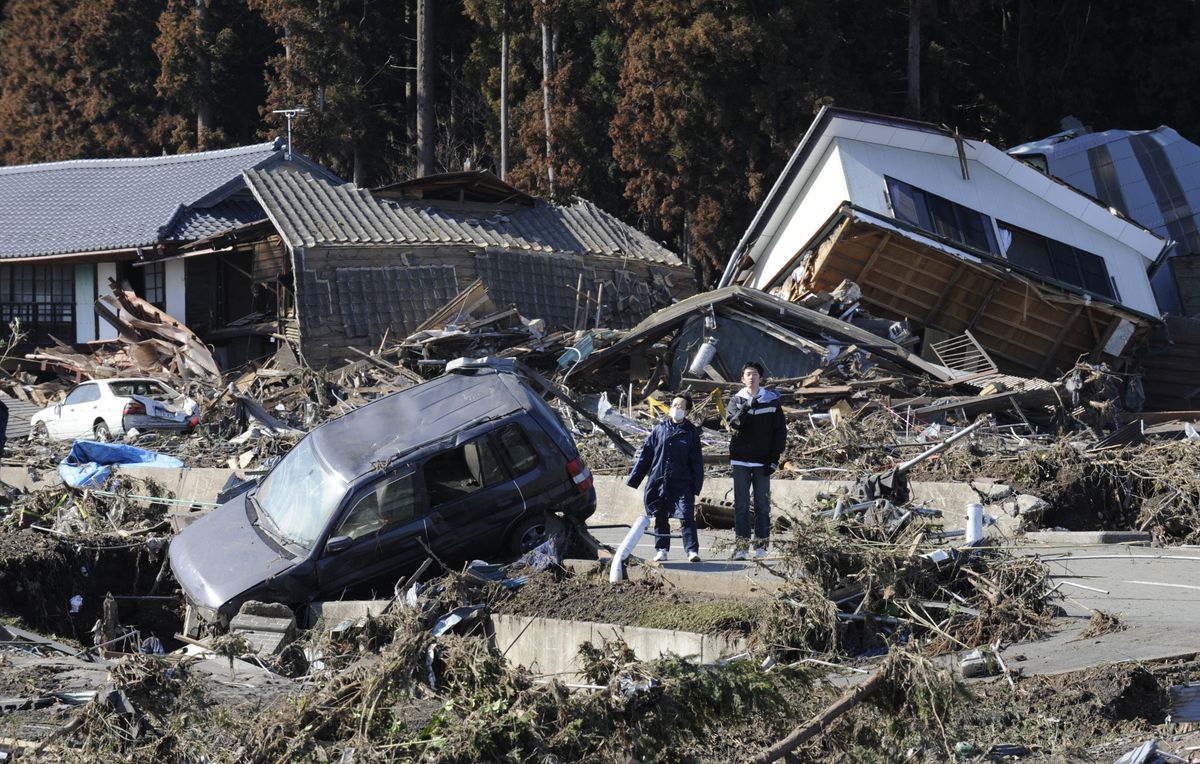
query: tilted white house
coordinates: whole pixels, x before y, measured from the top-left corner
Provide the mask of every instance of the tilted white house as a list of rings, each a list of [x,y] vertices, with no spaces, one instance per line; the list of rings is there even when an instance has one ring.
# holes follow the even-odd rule
[[[859,283],[867,306],[882,317],[905,318],[943,335],[970,332],[1001,366],[1015,373],[1043,374],[1071,367],[1079,357],[1117,361],[1160,315],[1146,272],[1165,252],[1168,242],[1112,209],[983,142],[966,139],[945,128],[919,122],[827,107],[817,116],[734,251],[720,285],[739,283],[791,297],[810,291],[830,291],[845,278]]]

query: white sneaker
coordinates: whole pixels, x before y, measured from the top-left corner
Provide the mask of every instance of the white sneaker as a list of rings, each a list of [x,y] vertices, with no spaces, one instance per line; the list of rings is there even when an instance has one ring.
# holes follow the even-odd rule
[[[733,552],[731,559],[734,560],[747,560],[748,556],[746,551],[742,549],[738,549]]]
[[[688,561],[692,563],[696,563],[701,562],[701,558],[698,552],[693,551],[688,554]]]
[[[660,550],[655,553],[654,560],[658,562],[663,562],[668,560],[669,553],[668,550]]]
[[[768,556],[768,552],[766,548],[763,547],[759,547],[754,550],[754,554],[755,558],[759,559],[763,559]]]

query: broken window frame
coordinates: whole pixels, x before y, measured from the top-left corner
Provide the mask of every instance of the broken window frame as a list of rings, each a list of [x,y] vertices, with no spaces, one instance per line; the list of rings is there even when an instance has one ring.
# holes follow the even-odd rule
[[[993,227],[993,221],[989,216],[903,181],[885,175],[887,191],[893,215],[896,219],[946,239],[978,251],[995,255],[1000,253]]]
[[[1008,244],[1002,254],[1007,260],[1024,269],[1075,287],[1089,293],[1119,302],[1120,298],[1115,282],[1108,271],[1106,261],[1100,256],[1017,226],[1002,220],[996,220],[1002,235],[1008,233],[1010,237]]]
[[[504,460],[499,457],[497,450],[491,443],[491,433],[483,433],[452,448],[446,449],[431,456],[420,465],[426,494],[432,510],[459,502],[477,492],[486,488],[505,482],[511,478]],[[444,479],[434,480],[429,466],[436,461],[457,462],[461,465],[465,473],[460,480],[448,482]],[[476,477],[471,471],[466,456],[466,449],[472,446],[481,450],[480,473],[483,478],[477,485],[471,483]],[[491,465],[498,474],[491,477],[487,476],[484,464],[485,459],[490,459]],[[438,493],[436,486],[447,493]],[[454,459],[456,453],[458,458]]]

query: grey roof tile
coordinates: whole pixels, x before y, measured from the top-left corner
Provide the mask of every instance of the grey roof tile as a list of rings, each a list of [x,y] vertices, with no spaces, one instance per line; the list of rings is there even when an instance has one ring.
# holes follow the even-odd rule
[[[165,241],[192,241],[209,236],[243,225],[265,219],[261,206],[253,200],[237,199],[229,199],[207,208],[184,208],[179,211],[175,220],[163,237]]]
[[[445,201],[379,199],[353,183],[335,183],[305,172],[286,169],[267,171],[246,169],[245,180],[281,235],[292,246],[375,244],[473,244],[481,247],[563,254],[626,256],[663,264],[680,265],[679,257],[637,230],[616,219],[589,201],[579,200],[562,207],[539,200],[531,207],[506,208],[490,214],[480,212],[478,205],[466,207]]]
[[[181,206],[193,205],[230,183],[239,183],[242,170],[262,167],[282,160],[283,148],[279,141],[229,149],[159,157],[77,160],[0,168],[0,259],[152,246],[169,223],[175,235],[192,224],[206,231],[228,212],[240,221],[239,215],[227,209],[206,214],[198,209],[192,217],[177,214]]]

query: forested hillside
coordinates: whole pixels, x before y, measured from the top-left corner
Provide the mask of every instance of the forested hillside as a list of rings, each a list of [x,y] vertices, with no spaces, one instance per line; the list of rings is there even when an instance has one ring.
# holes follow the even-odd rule
[[[501,114],[507,104],[507,180],[545,197],[587,197],[687,255],[710,284],[814,114],[825,103],[929,120],[1005,146],[1054,133],[1068,113],[1096,129],[1171,126],[1196,139],[1200,7],[1193,1],[1145,4],[1008,0],[388,0],[0,0],[0,164],[180,152],[253,142],[284,132],[277,108],[306,108],[295,124],[296,148],[346,177],[371,186],[418,172],[418,38],[429,60],[433,170],[501,169]],[[507,51],[507,98],[501,98],[502,55]],[[417,35],[418,22],[427,11],[429,35]]]

